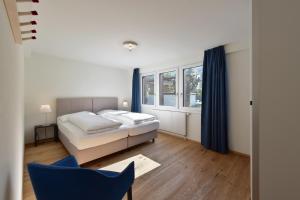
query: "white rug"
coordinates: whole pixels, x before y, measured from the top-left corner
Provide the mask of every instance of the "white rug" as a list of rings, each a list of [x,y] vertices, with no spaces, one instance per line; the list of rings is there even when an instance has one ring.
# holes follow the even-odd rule
[[[135,178],[137,178],[151,171],[160,166],[160,164],[146,157],[141,154],[134,156],[127,159],[113,164],[99,169],[100,170],[105,170],[117,172],[121,172],[133,161],[134,161],[135,167]]]

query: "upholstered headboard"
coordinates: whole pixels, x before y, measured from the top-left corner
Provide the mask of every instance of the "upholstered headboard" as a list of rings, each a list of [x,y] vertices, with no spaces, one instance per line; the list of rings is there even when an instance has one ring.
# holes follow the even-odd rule
[[[117,110],[118,108],[118,98],[116,97],[79,97],[75,98],[57,98],[56,101],[56,113],[57,117],[60,116],[67,114],[83,111],[88,111],[96,113],[97,112],[101,110],[108,109],[112,109]]]

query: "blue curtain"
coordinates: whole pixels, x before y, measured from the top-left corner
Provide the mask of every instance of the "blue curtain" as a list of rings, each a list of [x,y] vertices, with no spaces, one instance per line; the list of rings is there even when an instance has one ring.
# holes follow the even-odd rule
[[[227,104],[226,81],[226,70],[225,53],[224,46],[220,46],[212,49],[206,50],[204,54],[203,71],[202,99],[201,122],[201,141],[202,145],[209,149],[222,153],[228,153],[227,122]]]
[[[135,68],[133,72],[132,89],[132,96],[131,111],[134,112],[141,112],[141,104],[140,87],[140,77],[139,68]]]

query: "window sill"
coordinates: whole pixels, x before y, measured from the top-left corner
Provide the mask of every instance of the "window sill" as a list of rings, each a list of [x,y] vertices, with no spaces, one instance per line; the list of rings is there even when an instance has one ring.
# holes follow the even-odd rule
[[[192,109],[184,108],[180,109],[174,108],[165,108],[155,107],[157,108],[153,108],[152,110],[161,111],[178,112],[185,113],[190,113],[201,114],[201,108],[197,109]]]

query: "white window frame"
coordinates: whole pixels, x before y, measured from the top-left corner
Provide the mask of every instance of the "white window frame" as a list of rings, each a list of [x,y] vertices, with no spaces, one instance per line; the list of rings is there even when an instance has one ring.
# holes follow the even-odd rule
[[[156,95],[157,108],[161,109],[174,110],[178,110],[179,102],[178,93],[179,89],[178,85],[179,87],[178,81],[179,83],[179,78],[178,67],[173,67],[175,68],[170,68],[158,71],[157,74],[156,81],[157,79],[157,90],[156,90],[158,95]],[[168,106],[160,105],[159,99],[160,95],[160,85],[159,80],[160,82],[159,75],[162,73],[169,72],[171,71],[175,71],[176,75],[176,85],[175,83],[176,89],[176,93],[175,91],[176,97],[176,105],[174,106]]]
[[[183,70],[189,68],[200,66],[204,67],[202,61],[199,62],[195,63],[186,65],[176,66],[172,68],[163,68],[159,70],[143,73],[140,74],[140,83],[141,103],[142,107],[146,108],[162,110],[177,111],[193,113],[197,113],[201,112],[201,106],[197,108],[191,107],[184,107],[183,102],[184,97],[183,96],[183,92],[184,86],[183,88],[184,75]],[[160,74],[165,72],[169,72],[170,71],[175,71],[176,73],[176,105],[174,106],[168,106],[160,105],[159,98],[160,93],[159,92],[159,76]],[[143,104],[143,76],[154,75],[154,105]]]
[[[184,69],[192,68],[195,67],[199,66],[203,67],[203,64],[199,62],[200,63],[197,63],[186,65],[179,67],[179,72],[180,76],[179,83],[179,94],[180,92],[179,99],[179,109],[183,111],[197,112],[201,112],[201,105],[199,108],[189,107],[185,107],[184,104],[184,100],[183,93],[184,87],[183,83],[184,79]]]
[[[141,105],[144,107],[155,108],[157,103],[156,101],[157,87],[156,89],[157,81],[157,73],[155,72],[149,72],[147,73],[142,73],[140,76],[140,87],[141,101]],[[148,76],[149,76],[152,75],[154,76],[154,105],[144,104],[143,103],[143,77]]]

